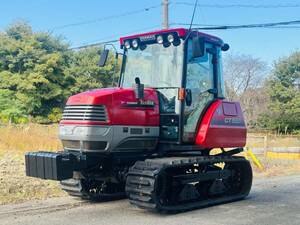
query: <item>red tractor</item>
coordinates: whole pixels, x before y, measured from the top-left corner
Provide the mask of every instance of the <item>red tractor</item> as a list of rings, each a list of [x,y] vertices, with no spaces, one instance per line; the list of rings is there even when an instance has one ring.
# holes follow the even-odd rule
[[[127,196],[132,204],[145,209],[170,212],[176,212],[243,199],[249,194],[252,182],[252,170],[249,162],[241,156],[233,156],[243,151],[246,141],[246,127],[239,102],[225,101],[221,59],[221,52],[229,49],[228,44],[224,44],[222,40],[216,37],[196,31],[179,28],[164,30],[124,37],[120,41],[123,57],[118,87],[98,89],[77,94],[69,98],[65,107],[59,129],[59,134],[64,150],[56,153],[43,151],[26,153],[26,176],[60,181],[62,188],[71,195],[91,200],[108,200]],[[109,50],[103,50],[99,65],[105,65]],[[215,148],[219,148],[221,152],[214,154],[210,151]]]

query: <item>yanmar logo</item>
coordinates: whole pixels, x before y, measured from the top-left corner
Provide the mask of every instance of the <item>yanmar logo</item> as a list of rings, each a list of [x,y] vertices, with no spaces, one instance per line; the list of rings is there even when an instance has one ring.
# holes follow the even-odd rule
[[[145,41],[154,41],[156,39],[155,36],[156,35],[145,35],[147,36],[142,36],[141,35],[140,40],[144,42]]]

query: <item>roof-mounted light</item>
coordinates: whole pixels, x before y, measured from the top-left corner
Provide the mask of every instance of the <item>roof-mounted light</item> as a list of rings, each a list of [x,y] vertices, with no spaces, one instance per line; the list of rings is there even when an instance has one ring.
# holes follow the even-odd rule
[[[156,39],[157,41],[157,43],[162,44],[163,44],[163,36],[162,35],[158,35]]]
[[[136,49],[137,48],[139,44],[137,39],[134,39],[132,42],[132,47]]]
[[[130,41],[125,41],[124,45],[126,49],[129,49],[131,46]]]
[[[173,43],[175,39],[173,34],[169,34],[167,37],[168,41],[171,43]]]

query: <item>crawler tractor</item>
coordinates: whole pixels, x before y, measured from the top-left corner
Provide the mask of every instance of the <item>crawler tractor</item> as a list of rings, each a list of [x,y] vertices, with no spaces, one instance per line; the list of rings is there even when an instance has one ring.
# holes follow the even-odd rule
[[[122,64],[117,87],[97,89],[77,94],[69,98],[64,109],[59,128],[59,137],[62,141],[63,151],[54,153],[43,151],[26,153],[26,172],[27,176],[60,181],[62,189],[71,195],[94,201],[108,200],[125,197],[134,205],[144,209],[168,212],[175,212],[244,199],[249,193],[252,182],[252,170],[249,162],[245,158],[235,155],[242,151],[246,141],[246,127],[239,102],[225,101],[221,59],[221,52],[230,48],[219,38],[201,32],[178,28],[140,34],[120,38],[120,43],[123,53],[115,53],[122,56]],[[103,67],[109,54],[109,49],[103,49],[99,63]],[[217,148],[218,153],[210,151]]]

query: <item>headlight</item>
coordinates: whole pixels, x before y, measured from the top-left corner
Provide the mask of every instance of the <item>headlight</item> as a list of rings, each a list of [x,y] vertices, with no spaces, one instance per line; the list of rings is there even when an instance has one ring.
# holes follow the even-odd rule
[[[129,41],[125,41],[124,45],[126,49],[129,49],[131,46]]]
[[[133,48],[137,48],[138,46],[138,40],[136,39],[135,38],[132,42],[132,44]]]
[[[171,43],[175,42],[174,41],[174,37],[173,34],[169,34],[167,37],[168,41]]]
[[[157,36],[157,40],[156,38],[157,42],[157,43],[162,44],[163,42],[163,37],[164,36],[161,35]]]

